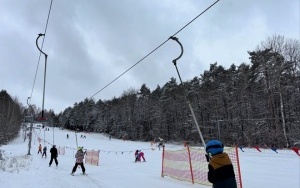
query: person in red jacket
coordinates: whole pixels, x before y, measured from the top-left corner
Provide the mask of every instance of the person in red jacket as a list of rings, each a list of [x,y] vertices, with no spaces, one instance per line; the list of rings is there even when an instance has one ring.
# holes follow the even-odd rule
[[[138,155],[138,156],[140,162],[142,157],[143,161],[143,162],[147,162],[146,161],[144,157],[144,153],[140,151]]]

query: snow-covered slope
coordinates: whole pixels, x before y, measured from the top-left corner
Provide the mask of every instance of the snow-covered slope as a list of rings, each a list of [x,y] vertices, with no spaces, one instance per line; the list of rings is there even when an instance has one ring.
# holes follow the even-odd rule
[[[75,162],[74,155],[76,151],[76,142],[75,133],[67,130],[51,129],[49,131],[35,130],[35,134],[32,141],[31,155],[27,156],[28,150],[28,140],[24,141],[22,136],[7,145],[0,147],[2,155],[0,170],[0,187],[7,188],[51,188],[55,187],[72,188],[93,188],[97,187],[110,188],[131,188],[135,187],[152,188],[180,188],[197,187],[208,188],[199,184],[194,185],[188,182],[183,182],[167,177],[161,178],[161,152],[157,148],[153,151],[149,142],[140,142],[126,141],[115,139],[109,139],[106,135],[91,133],[77,133],[78,146],[82,146],[86,149],[91,150],[100,150],[100,161],[98,166],[85,164],[87,175],[82,175],[79,167],[75,173],[75,176],[71,176],[70,173]],[[246,152],[239,152],[240,156],[241,169],[243,184],[243,188],[263,188],[267,187],[278,188],[286,187],[293,188],[300,188],[300,157],[291,151],[279,150],[277,154],[271,150],[263,150],[259,152],[253,149],[244,149]],[[65,148],[65,155],[58,155],[59,166],[55,167],[54,163],[49,168],[49,158],[42,158],[41,154],[37,154],[38,148],[38,137],[44,140],[44,134],[48,150],[47,155],[52,143]],[[134,163],[134,152],[137,148],[141,150],[145,153],[146,162]],[[167,144],[165,149],[181,149],[184,147]],[[86,136],[86,139],[80,138],[81,134]],[[65,138],[69,133],[69,139]],[[43,147],[44,141],[40,141]]]

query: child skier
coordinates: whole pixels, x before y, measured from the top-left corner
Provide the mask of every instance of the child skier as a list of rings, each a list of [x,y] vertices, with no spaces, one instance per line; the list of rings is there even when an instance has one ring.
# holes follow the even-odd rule
[[[159,137],[158,140],[159,138],[160,143],[158,145],[159,151],[160,149],[160,147],[164,147],[164,139],[163,139]]]
[[[232,163],[227,153],[223,153],[223,149],[224,147],[221,141],[215,140],[210,140],[206,145],[207,158],[209,162],[208,169],[208,181],[212,183],[213,184],[213,188],[237,188],[237,184],[236,182],[235,175]]]
[[[139,161],[140,160],[139,155],[139,150],[136,150],[135,155],[134,153],[135,157],[135,162]]]
[[[39,144],[38,151],[37,155],[38,154],[41,153],[42,155],[42,148],[41,144]]]
[[[71,175],[75,175],[74,174],[76,170],[78,165],[80,165],[82,170],[83,174],[85,174],[85,168],[83,162],[84,157],[85,153],[84,151],[83,153],[83,147],[78,147],[78,149],[76,150],[78,150],[75,155],[76,160],[75,165],[72,170]]]
[[[144,153],[140,151],[138,155],[138,159],[139,157],[138,161],[141,161],[141,157],[143,160],[143,162],[147,162],[146,161],[144,157]]]
[[[43,149],[42,159],[44,155],[46,159],[47,156],[46,153],[47,149],[46,145]]]

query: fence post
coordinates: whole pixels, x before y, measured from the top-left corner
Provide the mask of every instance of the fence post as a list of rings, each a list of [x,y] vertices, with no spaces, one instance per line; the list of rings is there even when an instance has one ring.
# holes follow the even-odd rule
[[[163,145],[162,159],[162,166],[161,177],[164,177],[164,173],[163,175],[164,169],[164,156],[165,152],[165,148]]]
[[[93,148],[92,153],[91,164],[93,164],[94,151],[94,150]]]
[[[190,153],[190,149],[188,144],[186,144],[186,145],[188,152],[189,162],[191,174],[192,182],[194,185],[194,179],[192,165]]]
[[[237,160],[238,171],[238,175],[240,184],[240,188],[242,188],[242,181],[241,176],[240,165],[239,160],[238,149],[239,148],[235,147],[236,156]]]

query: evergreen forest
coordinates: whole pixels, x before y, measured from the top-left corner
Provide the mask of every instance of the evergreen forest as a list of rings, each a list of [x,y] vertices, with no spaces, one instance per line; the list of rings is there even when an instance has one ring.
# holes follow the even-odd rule
[[[56,126],[71,130],[104,133],[116,138],[120,138],[128,140],[153,141],[159,137],[168,142],[180,142],[187,141],[192,145],[202,145],[198,131],[188,105],[188,101],[192,107],[205,142],[211,139],[221,139],[226,146],[248,146],[277,147],[281,148],[299,145],[300,136],[300,40],[286,38],[280,35],[274,35],[261,42],[254,51],[249,51],[249,64],[243,63],[236,65],[232,64],[229,68],[225,68],[217,62],[210,64],[210,68],[199,75],[180,84],[175,76],[162,86],[157,85],[155,89],[151,91],[145,82],[140,88],[124,91],[122,95],[108,100],[95,100],[87,98],[67,108],[62,112],[55,114],[53,110],[45,110],[46,123],[49,126]],[[36,120],[40,115],[41,111],[34,105],[33,112],[27,107],[23,107],[16,99],[12,99],[3,89],[0,94],[0,144],[5,143],[16,135],[25,116],[32,112]]]

